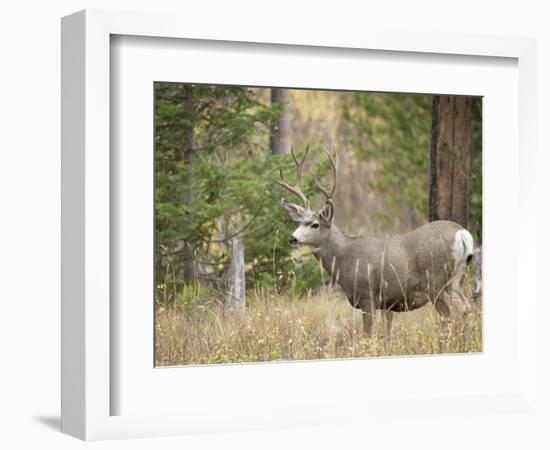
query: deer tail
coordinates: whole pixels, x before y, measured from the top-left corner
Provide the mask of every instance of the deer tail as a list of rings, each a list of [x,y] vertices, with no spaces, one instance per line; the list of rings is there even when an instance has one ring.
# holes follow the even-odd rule
[[[462,229],[456,232],[453,247],[453,254],[455,262],[455,268],[465,265],[470,263],[474,255],[474,243],[472,235],[465,229]]]

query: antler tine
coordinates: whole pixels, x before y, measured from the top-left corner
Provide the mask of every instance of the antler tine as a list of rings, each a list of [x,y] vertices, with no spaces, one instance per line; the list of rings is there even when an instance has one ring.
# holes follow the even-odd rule
[[[280,176],[279,180],[275,180],[279,185],[300,198],[307,209],[310,209],[310,204],[304,193],[302,191],[300,185],[302,177],[302,171],[303,165],[307,157],[309,150],[309,144],[306,148],[303,158],[300,160],[298,160],[295,154],[293,146],[291,149],[291,154],[295,162],[296,168],[296,182],[294,186],[292,186],[285,182],[284,179],[282,170],[280,167]]]
[[[335,145],[333,146],[335,155],[334,159],[333,157],[328,149],[325,146],[325,151],[327,154],[332,165],[333,181],[332,189],[329,191],[321,185],[321,184],[314,172],[313,176],[316,183],[318,187],[325,196],[327,200],[332,200],[336,190],[337,172],[338,165],[339,159],[337,150]]]
[[[292,145],[291,148],[291,153],[296,165],[297,170],[296,179],[296,184],[299,185],[301,181],[302,175],[302,171],[303,165],[307,157],[309,150],[310,147],[308,143],[305,150],[304,155],[300,161],[299,162],[294,151],[294,147]]]

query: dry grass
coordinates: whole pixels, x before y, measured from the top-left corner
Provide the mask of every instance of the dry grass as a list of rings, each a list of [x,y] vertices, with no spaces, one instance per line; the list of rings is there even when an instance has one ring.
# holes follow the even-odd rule
[[[455,314],[452,320],[442,320],[430,304],[416,311],[395,314],[390,335],[384,337],[380,318],[376,321],[378,330],[371,338],[363,335],[361,312],[354,310],[340,292],[328,289],[316,295],[300,298],[290,295],[274,295],[264,294],[252,299],[244,316],[226,315],[221,305],[199,306],[183,309],[157,307],[155,354],[156,366],[176,365],[343,358],[395,355],[409,355],[478,352],[482,351],[482,312],[479,304],[468,314]]]

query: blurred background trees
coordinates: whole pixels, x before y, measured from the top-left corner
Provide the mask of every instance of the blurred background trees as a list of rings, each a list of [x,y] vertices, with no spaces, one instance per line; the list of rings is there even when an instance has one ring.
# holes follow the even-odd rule
[[[321,286],[323,275],[315,259],[309,255],[293,254],[286,241],[296,226],[285,217],[279,201],[285,194],[274,182],[281,167],[287,180],[294,180],[294,163],[288,154],[291,144],[300,153],[308,143],[312,145],[307,175],[312,167],[323,176],[329,168],[321,147],[336,145],[341,155],[335,204],[335,221],[344,232],[370,234],[404,232],[434,218],[453,218],[467,226],[481,244],[481,98],[435,97],[430,95],[362,93],[155,83],[155,253],[156,298],[163,303],[185,305],[207,298],[221,298],[228,290],[232,244],[237,239],[244,249],[244,271],[249,292],[293,288],[300,292]],[[314,204],[319,197],[309,176],[302,187]]]
[[[279,109],[279,114],[277,118],[272,121],[270,138],[269,143],[272,154],[281,155],[288,155],[290,150],[291,127],[290,100],[290,90],[283,88],[271,88],[271,104],[276,105]]]

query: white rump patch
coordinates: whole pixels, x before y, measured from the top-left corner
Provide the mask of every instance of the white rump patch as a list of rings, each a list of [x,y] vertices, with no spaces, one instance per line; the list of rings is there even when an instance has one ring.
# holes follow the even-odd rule
[[[474,247],[473,238],[471,234],[465,229],[462,229],[456,232],[454,242],[452,248],[452,252],[455,264],[455,269],[461,266],[466,264],[469,256],[473,256]]]
[[[474,246],[473,245],[473,238],[467,230],[463,229],[456,232],[452,248],[452,253],[455,265],[453,277],[449,288],[449,292],[451,299],[461,306],[464,312],[471,310],[471,304],[464,294],[461,284],[465,273],[468,260],[469,257],[473,257]]]

